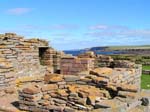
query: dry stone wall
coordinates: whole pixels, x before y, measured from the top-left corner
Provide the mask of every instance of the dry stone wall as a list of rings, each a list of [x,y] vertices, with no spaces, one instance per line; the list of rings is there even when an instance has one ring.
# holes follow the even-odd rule
[[[98,67],[109,67],[114,60],[113,61],[112,57],[103,55],[97,55],[95,61],[95,66]]]
[[[142,73],[148,75],[150,75],[150,70],[142,70]]]
[[[94,52],[90,51],[86,52],[82,54],[79,54],[78,57],[81,58],[95,58],[96,57]]]
[[[88,71],[94,68],[94,59],[92,58],[84,58],[70,57],[62,57],[61,60],[61,64],[60,62],[61,68],[60,66],[61,74],[76,74],[83,71]]]
[[[39,56],[39,51],[38,47],[42,46],[46,46],[49,44],[45,41],[44,41],[37,39],[25,39],[22,37],[15,34],[7,33],[1,37],[0,40],[0,50],[1,54],[0,56],[7,60],[11,62],[13,67],[18,71],[16,76],[33,75],[37,73],[34,71],[38,71],[39,68],[40,70]]]
[[[6,90],[11,88],[14,89],[15,85],[14,79],[15,80],[16,79],[15,72],[16,71],[13,67],[10,61],[8,61],[4,58],[1,57],[0,60],[0,92],[0,96],[2,96],[6,93],[2,92],[1,91],[8,91]]]
[[[96,109],[100,109],[99,111],[102,109],[109,110],[111,110],[107,112],[111,112],[112,110],[116,110],[116,112],[125,111],[136,106],[141,104],[142,103],[138,99],[140,88],[136,83],[138,78],[141,74],[139,69],[141,69],[140,66],[136,66],[138,67],[128,69],[126,68],[117,68],[113,69],[109,68],[97,68],[92,70],[87,74],[77,75],[73,75],[51,74],[46,74],[44,78],[44,84],[39,83],[35,84],[33,84],[20,90],[19,91],[19,99],[20,109],[29,111],[34,112],[47,112],[51,111],[62,112],[77,112],[82,110],[83,111],[92,111]]]
[[[61,52],[57,51],[52,48],[46,48],[41,55],[41,59],[39,60],[41,60],[41,64],[47,66],[53,67],[54,71],[53,72],[61,71],[60,70],[60,64],[61,56]]]
[[[136,63],[125,60],[113,60],[113,58],[111,56],[105,55],[94,54],[94,52],[90,51],[86,52],[82,54],[79,54],[78,57],[81,58],[94,58],[95,59],[94,62],[94,66],[95,68],[99,67],[103,67],[118,68],[132,68],[136,65],[134,64]]]
[[[81,58],[93,58],[96,60],[94,61],[95,65],[93,66],[98,67],[109,67],[112,61],[113,62],[114,61],[111,56],[101,55],[97,55],[93,52],[91,51],[89,51],[82,54],[79,54],[78,57]]]
[[[45,67],[40,65],[39,56],[39,47],[42,46],[48,46],[48,42],[44,41],[45,40],[33,39],[25,39],[21,36],[19,36],[13,33],[5,33],[7,34],[0,35],[0,85],[6,87],[10,87],[10,85],[14,85],[11,83],[14,83],[16,78],[21,77],[35,75],[44,75],[46,70]]]

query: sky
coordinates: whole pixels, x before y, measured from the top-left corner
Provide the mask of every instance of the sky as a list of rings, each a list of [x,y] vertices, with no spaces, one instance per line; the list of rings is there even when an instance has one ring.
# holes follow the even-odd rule
[[[100,46],[136,45],[150,45],[150,0],[0,0],[0,33],[14,32],[27,38],[40,38],[45,39],[49,41],[50,45],[59,50],[79,49]]]

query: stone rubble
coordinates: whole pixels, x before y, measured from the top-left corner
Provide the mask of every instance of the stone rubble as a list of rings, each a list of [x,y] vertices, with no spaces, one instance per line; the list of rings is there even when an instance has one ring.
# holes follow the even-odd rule
[[[35,112],[35,110],[38,111],[42,112],[42,111],[46,112],[53,111],[76,112],[80,110],[85,111],[91,111],[97,109],[118,109],[116,110],[123,109],[121,110],[129,109],[138,105],[140,105],[141,101],[138,102],[138,97],[140,89],[135,83],[134,83],[138,74],[140,78],[140,74],[139,71],[140,67],[128,69],[122,68],[115,69],[107,68],[103,67],[105,68],[98,68],[91,70],[90,70],[89,74],[83,75],[72,75],[66,74],[68,75],[56,74],[46,74],[44,78],[44,84],[39,84],[31,85],[26,88],[19,90],[19,97],[20,109],[31,111]],[[135,103],[131,103],[129,106],[128,102],[115,99],[118,97],[121,99],[125,99],[130,98],[131,100],[132,98]],[[127,77],[126,80],[123,77],[124,74]],[[116,82],[119,78],[120,82]],[[133,81],[128,79],[133,78]],[[115,104],[111,103],[115,101]]]

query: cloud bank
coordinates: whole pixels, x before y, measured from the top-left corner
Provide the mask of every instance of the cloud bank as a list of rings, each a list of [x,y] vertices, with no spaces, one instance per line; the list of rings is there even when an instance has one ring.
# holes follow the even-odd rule
[[[95,26],[90,26],[89,29],[90,29],[89,32],[85,33],[85,35],[93,37],[112,37],[110,38],[115,37],[130,38],[141,37],[145,38],[149,38],[150,36],[150,29],[132,29],[128,27],[124,26],[114,25],[116,26],[102,25],[93,25]]]
[[[20,15],[28,13],[33,9],[29,8],[11,8],[13,9],[9,9],[6,11],[8,14],[15,15]]]

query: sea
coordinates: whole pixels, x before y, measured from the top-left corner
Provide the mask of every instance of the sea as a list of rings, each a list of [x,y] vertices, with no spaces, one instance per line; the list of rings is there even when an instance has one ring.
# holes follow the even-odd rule
[[[121,51],[92,51],[96,54],[108,55],[119,54],[125,54],[125,52]],[[67,54],[72,54],[74,56],[78,56],[76,55],[82,54],[88,51],[86,50],[71,50],[69,51],[63,51]]]

